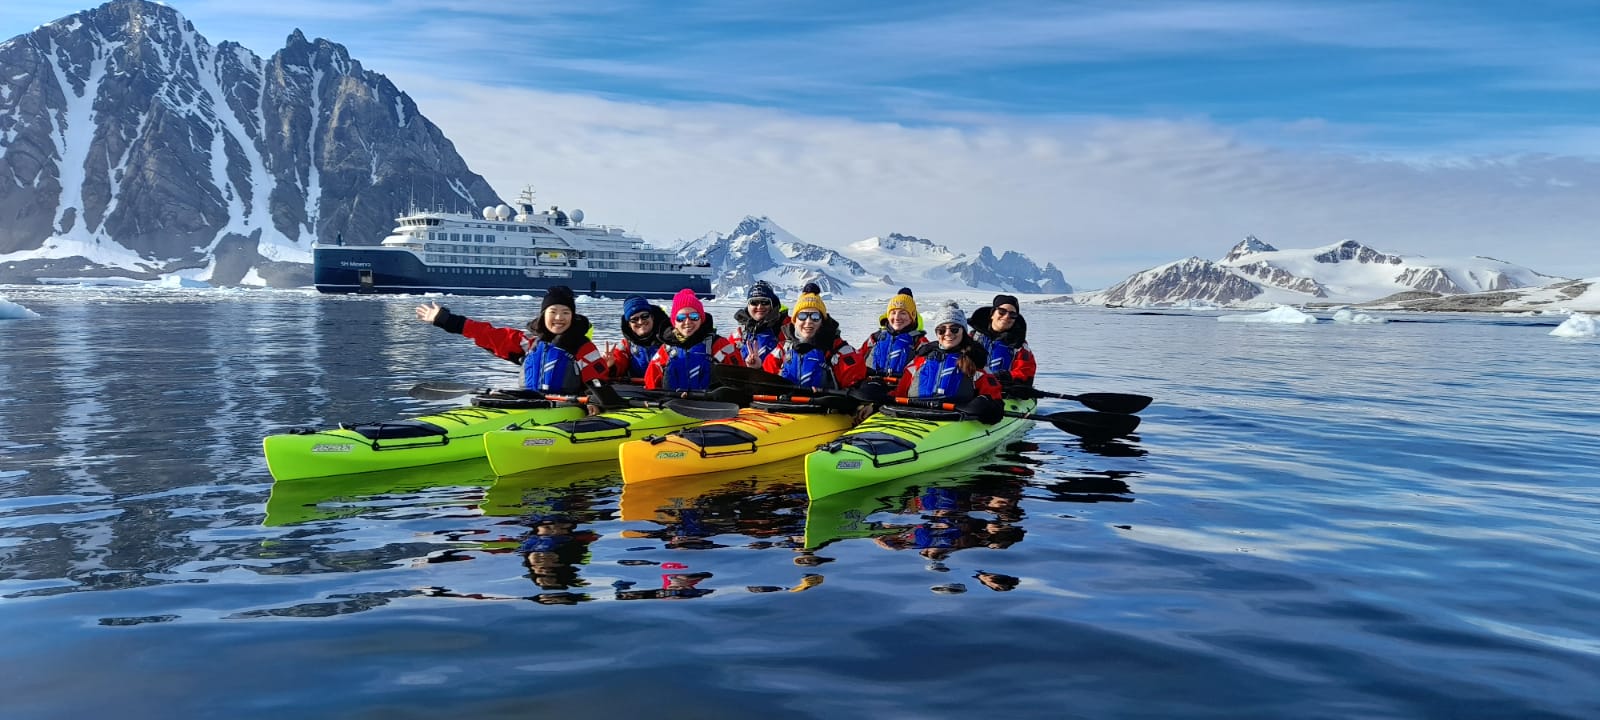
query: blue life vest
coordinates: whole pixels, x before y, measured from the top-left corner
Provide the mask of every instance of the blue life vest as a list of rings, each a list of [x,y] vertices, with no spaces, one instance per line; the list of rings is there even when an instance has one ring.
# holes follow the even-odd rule
[[[945,352],[941,350],[927,356],[914,378],[915,383],[910,393],[911,397],[926,398],[947,398],[960,401],[963,387],[969,380],[957,365],[961,354]]]
[[[992,373],[1009,372],[1012,366],[1015,348],[995,338],[991,338],[982,334],[976,334],[988,354],[987,370]]]
[[[710,334],[702,341],[687,347],[668,345],[669,357],[665,369],[666,390],[675,391],[699,391],[708,389],[711,381],[711,369],[712,365],[711,346],[716,336]]]
[[[806,353],[789,352],[783,362],[780,374],[792,382],[806,387],[833,388],[834,380],[828,361],[828,355],[822,348],[814,346]]]
[[[643,378],[650,363],[657,353],[660,345],[646,346],[639,343],[630,341],[629,366],[628,376],[634,378]]]
[[[914,354],[916,336],[914,332],[895,333],[886,329],[873,334],[874,342],[867,364],[869,371],[875,374],[897,376],[902,373]]]
[[[747,332],[741,334],[740,343],[741,357],[749,357],[752,349],[756,349],[756,359],[758,363],[763,360],[778,346],[779,338],[776,328],[772,327],[763,327],[752,334]]]
[[[582,383],[572,355],[565,350],[547,342],[540,340],[528,351],[523,360],[524,386],[528,389],[548,393],[573,393],[582,389]]]

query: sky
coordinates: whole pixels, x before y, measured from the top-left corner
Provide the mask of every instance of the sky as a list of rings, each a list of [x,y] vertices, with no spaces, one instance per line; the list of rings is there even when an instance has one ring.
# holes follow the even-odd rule
[[[387,75],[452,140],[469,165],[508,200],[531,184],[540,203],[582,208],[591,222],[621,225],[663,245],[732,229],[746,216],[766,216],[804,241],[834,247],[893,232],[929,239],[969,254],[986,245],[1054,264],[1080,289],[1105,287],[1143,269],[1190,256],[1217,259],[1247,234],[1282,248],[1311,248],[1353,239],[1387,252],[1450,259],[1486,255],[1566,277],[1600,277],[1600,3],[1579,0],[1334,2],[1144,1],[787,3],[752,0],[543,2],[539,0],[280,0],[271,3],[171,2],[212,44],[231,39],[268,58],[294,30],[343,44],[366,69]],[[0,3],[0,40],[90,6],[81,2]]]

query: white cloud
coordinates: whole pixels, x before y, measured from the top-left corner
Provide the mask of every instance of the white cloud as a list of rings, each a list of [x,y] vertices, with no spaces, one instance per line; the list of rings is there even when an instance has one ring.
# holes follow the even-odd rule
[[[1076,286],[1101,287],[1146,267],[1190,255],[1217,258],[1241,237],[1252,233],[1280,247],[1312,247],[1348,238],[1401,253],[1456,257],[1483,253],[1550,273],[1579,276],[1600,274],[1600,264],[1589,251],[1600,216],[1592,195],[1600,180],[1600,162],[1548,155],[1447,158],[1376,156],[1276,149],[1245,140],[1206,120],[1162,121],[1064,118],[1028,123],[968,115],[964,124],[918,127],[814,117],[727,105],[648,105],[524,90],[432,82],[423,77],[396,78],[455,143],[467,162],[505,196],[529,182],[541,191],[540,203],[582,208],[596,222],[624,225],[661,243],[729,229],[746,214],[769,216],[804,240],[836,247],[870,236],[898,232],[925,237],[969,253],[984,244],[1027,252],[1038,262],[1054,261]]]

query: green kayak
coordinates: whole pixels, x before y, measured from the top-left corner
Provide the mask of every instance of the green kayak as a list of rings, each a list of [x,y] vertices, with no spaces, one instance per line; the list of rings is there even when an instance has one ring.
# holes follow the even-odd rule
[[[343,424],[335,428],[315,430],[308,429],[267,436],[262,443],[269,470],[276,480],[288,480],[415,467],[485,457],[483,434],[514,424],[523,425],[556,422],[584,417],[585,411],[579,406],[545,402],[524,403],[535,407],[510,408],[470,406],[406,420],[357,424]]]
[[[1009,416],[990,426],[959,414],[915,408],[890,408],[888,412],[878,412],[833,441],[806,455],[806,479],[808,495],[814,499],[931,471],[974,457],[991,450],[1024,428],[1029,420]],[[1005,399],[1005,410],[1018,413],[1031,413],[1038,403],[1032,399]]]
[[[664,408],[623,408],[592,416],[550,423],[519,424],[488,432],[483,437],[484,452],[496,475],[507,475],[550,467],[600,461],[616,461],[621,443],[651,435],[663,435],[672,431],[699,425],[705,421],[689,418]]]

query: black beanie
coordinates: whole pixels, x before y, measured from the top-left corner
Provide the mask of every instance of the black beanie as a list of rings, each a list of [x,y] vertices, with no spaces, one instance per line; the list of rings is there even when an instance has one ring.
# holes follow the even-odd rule
[[[1008,304],[1020,309],[1020,304],[1015,296],[1003,294],[997,294],[992,301],[991,307],[997,308],[1004,304]]]
[[[575,312],[575,297],[572,290],[568,287],[563,285],[549,287],[540,305],[540,314],[542,315],[544,310],[553,305],[563,305]]]

